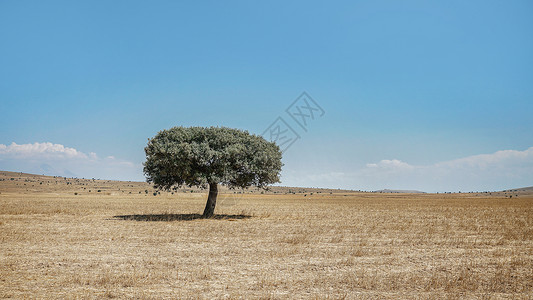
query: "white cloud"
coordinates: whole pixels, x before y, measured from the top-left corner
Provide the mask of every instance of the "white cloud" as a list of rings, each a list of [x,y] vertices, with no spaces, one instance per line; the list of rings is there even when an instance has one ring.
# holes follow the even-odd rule
[[[296,172],[288,173],[284,177],[284,184],[291,185],[315,186],[339,188],[347,188],[367,190],[376,190],[384,188],[418,190],[431,192],[442,191],[477,191],[500,190],[528,186],[533,186],[533,147],[523,151],[513,150],[504,150],[489,154],[481,154],[428,165],[413,165],[396,159],[388,160],[382,160],[376,163],[368,163],[364,167],[348,172],[319,172],[315,173],[309,171],[301,173]]]
[[[97,157],[96,153],[92,152],[89,153],[89,157],[91,160],[95,160],[98,159],[98,155]]]
[[[530,165],[533,163],[533,147],[523,151],[511,150],[506,150],[498,151],[492,154],[484,154],[472,156],[441,163],[435,165],[436,167],[459,168],[471,168],[483,170],[497,168],[506,168],[510,166]]]
[[[66,147],[60,144],[46,143],[20,144],[20,145],[13,142],[8,146],[0,143],[0,155],[21,158],[26,158],[55,157],[62,158],[60,157],[73,158],[87,158],[87,155],[74,149],[75,148]]]
[[[0,169],[7,170],[50,175],[60,175],[60,176],[110,179],[131,180],[144,180],[142,173],[142,165],[119,159],[114,156],[108,156],[104,159],[99,158],[97,154],[93,152],[86,154],[73,148],[59,144],[47,143],[20,144],[12,143],[9,145],[0,144]]]
[[[367,168],[377,168],[385,170],[409,169],[413,168],[413,167],[406,163],[396,159],[392,159],[394,160],[382,160],[378,163],[372,163],[366,164]]]

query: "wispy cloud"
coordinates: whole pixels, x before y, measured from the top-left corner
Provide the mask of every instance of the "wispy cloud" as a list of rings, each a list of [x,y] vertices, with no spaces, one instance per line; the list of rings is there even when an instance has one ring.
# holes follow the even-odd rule
[[[481,170],[494,169],[499,169],[504,170],[510,167],[517,168],[525,167],[532,171],[533,163],[533,147],[523,151],[511,150],[504,150],[489,154],[476,155],[441,163],[435,165],[436,167],[459,168],[468,168]]]
[[[396,159],[392,159],[394,160],[382,160],[378,163],[370,163],[366,165],[369,169],[390,170],[396,170],[400,169],[403,170],[407,169],[411,169],[414,167],[406,163]]]
[[[385,159],[378,162],[369,163],[362,168],[348,172],[327,172],[315,174],[311,172],[304,174],[290,174],[285,179],[293,184],[312,186],[350,187],[355,189],[374,190],[385,188],[398,189],[416,189],[426,191],[474,191],[497,190],[527,186],[533,186],[533,147],[522,151],[516,150],[503,150],[488,154],[481,154],[428,165],[415,165],[396,159]]]
[[[422,171],[427,173],[434,172],[449,172],[453,171],[476,172],[494,171],[503,172],[522,170],[528,172],[533,173],[533,147],[523,151],[513,150],[504,150],[489,154],[483,154],[447,161],[425,166],[411,165],[396,159],[392,160],[382,160],[377,163],[371,163],[366,165],[368,170],[375,170],[379,172],[383,170],[403,172],[408,171],[413,171],[417,172]]]
[[[9,145],[0,144],[0,169],[26,172],[51,175],[72,176],[91,178],[120,179],[125,180],[143,180],[142,173],[142,165],[119,159],[114,156],[108,156],[102,159],[95,152],[84,153],[74,148],[48,142],[43,143],[23,144],[18,144],[13,142]]]

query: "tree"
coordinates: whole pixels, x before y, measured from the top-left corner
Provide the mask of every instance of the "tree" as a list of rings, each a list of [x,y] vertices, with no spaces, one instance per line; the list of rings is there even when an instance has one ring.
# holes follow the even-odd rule
[[[218,191],[218,183],[233,188],[245,188],[253,185],[260,188],[266,188],[267,185],[280,182],[279,178],[282,166],[280,149],[275,143],[267,141],[263,138],[241,130],[223,127],[174,127],[167,130],[160,131],[156,136],[149,140],[145,150],[147,160],[144,164],[144,173],[147,178],[147,182],[154,184],[155,188],[167,190],[179,188],[184,185],[204,188],[209,187],[208,199],[202,217],[212,217],[214,213]]]

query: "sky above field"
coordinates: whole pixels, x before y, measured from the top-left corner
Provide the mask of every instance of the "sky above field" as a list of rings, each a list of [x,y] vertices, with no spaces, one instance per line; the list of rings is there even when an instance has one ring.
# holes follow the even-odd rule
[[[431,192],[496,190],[533,185],[533,1],[189,1],[0,1],[0,169],[42,174],[143,181],[142,166],[146,141],[160,130],[176,126],[223,126],[244,129],[284,145],[282,185],[370,190],[383,189],[413,189]],[[283,137],[270,135],[272,128],[288,129]]]

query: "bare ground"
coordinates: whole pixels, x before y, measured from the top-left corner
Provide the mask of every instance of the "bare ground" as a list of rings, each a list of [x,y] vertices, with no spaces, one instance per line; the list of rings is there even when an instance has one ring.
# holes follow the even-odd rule
[[[106,182],[106,190],[93,191],[104,182],[79,180],[67,185],[67,179],[43,177],[17,177],[0,182],[0,298],[68,298],[213,299],[257,298],[262,299],[355,299],[533,299],[533,199],[531,195],[508,196],[501,194],[392,194],[317,192],[313,194],[234,194],[230,192],[220,195],[216,219],[199,218],[207,195],[199,192],[155,195],[144,192],[145,183]]]

